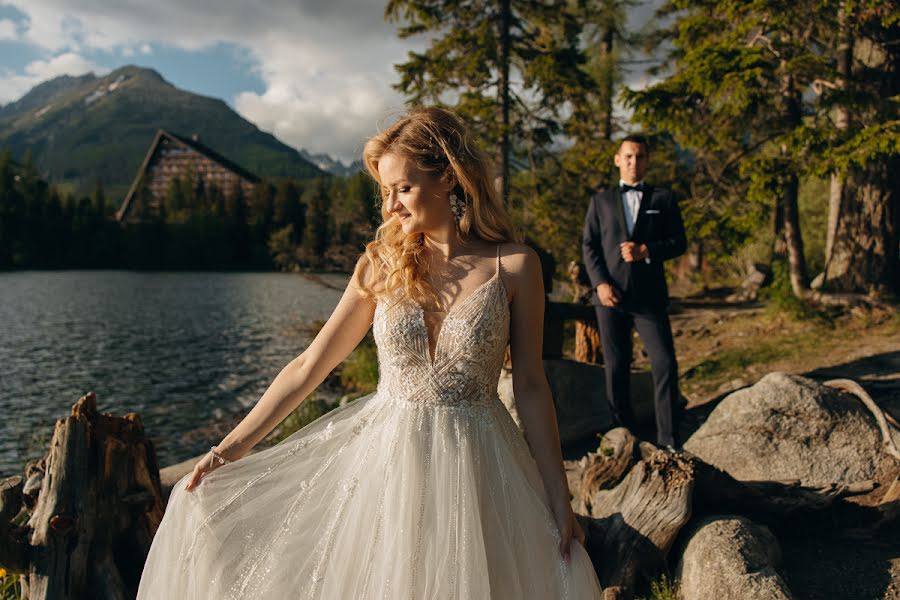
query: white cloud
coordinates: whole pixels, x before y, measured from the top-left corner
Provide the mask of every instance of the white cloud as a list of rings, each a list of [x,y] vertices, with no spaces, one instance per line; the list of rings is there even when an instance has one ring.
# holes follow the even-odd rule
[[[390,87],[397,79],[392,63],[403,61],[415,43],[397,39],[395,26],[383,21],[384,2],[377,0],[273,0],[251,3],[244,0],[157,0],[153,2],[138,0],[6,0],[27,16],[19,37],[49,53],[103,50],[129,56],[135,52],[150,54],[155,46],[166,46],[187,51],[206,49],[225,42],[244,50],[253,70],[266,85],[263,93],[243,92],[234,98],[235,107],[246,118],[291,145],[315,152],[327,152],[346,161],[357,158],[363,141],[372,134],[389,109],[402,104],[402,98]]]
[[[18,39],[17,26],[14,21],[7,19],[0,19],[0,40],[6,41],[7,40],[14,40]]]
[[[20,74],[7,72],[0,74],[0,105],[16,100],[30,89],[41,82],[63,75],[79,76],[91,72],[98,74],[104,74],[107,70],[77,54],[67,51],[48,60],[38,60],[28,63],[24,69],[24,74]]]

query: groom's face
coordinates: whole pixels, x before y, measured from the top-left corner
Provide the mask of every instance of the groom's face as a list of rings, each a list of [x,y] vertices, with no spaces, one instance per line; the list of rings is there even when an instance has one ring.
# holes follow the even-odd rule
[[[626,184],[633,185],[643,179],[648,167],[648,156],[645,147],[641,144],[629,141],[625,141],[621,145],[614,158],[615,165],[619,168],[620,173],[620,177]]]

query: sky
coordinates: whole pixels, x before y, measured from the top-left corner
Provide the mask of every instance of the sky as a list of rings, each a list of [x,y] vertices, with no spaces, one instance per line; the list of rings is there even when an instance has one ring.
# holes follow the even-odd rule
[[[246,119],[290,146],[331,155],[347,163],[359,157],[365,141],[403,110],[403,97],[391,87],[399,79],[393,65],[404,61],[408,52],[425,48],[425,39],[398,39],[396,24],[384,22],[384,0],[99,0],[0,0],[0,106],[18,99],[36,84],[60,75],[104,74],[129,63],[154,69],[175,86],[199,94],[221,98]],[[645,23],[652,9],[644,3],[629,13],[629,22]],[[636,71],[627,78],[638,82],[643,76]]]

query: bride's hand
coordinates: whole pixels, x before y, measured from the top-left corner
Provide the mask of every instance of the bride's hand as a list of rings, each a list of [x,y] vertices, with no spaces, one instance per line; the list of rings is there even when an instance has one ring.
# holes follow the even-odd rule
[[[577,520],[569,502],[559,503],[554,509],[554,515],[560,535],[560,551],[565,560],[568,561],[570,557],[570,550],[571,542],[573,538],[583,544],[585,539],[585,535],[583,530]]]
[[[189,481],[185,489],[189,492],[193,491],[200,483],[203,477],[209,473],[223,466],[213,455],[211,450],[199,460],[192,471]]]

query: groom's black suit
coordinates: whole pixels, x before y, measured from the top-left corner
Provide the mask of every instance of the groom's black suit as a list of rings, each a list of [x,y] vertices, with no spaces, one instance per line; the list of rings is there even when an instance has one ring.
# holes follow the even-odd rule
[[[629,389],[632,326],[637,329],[649,356],[654,380],[657,440],[660,445],[678,445],[675,413],[679,406],[677,367],[670,323],[666,311],[668,295],[662,261],[681,255],[686,250],[686,238],[680,211],[670,191],[644,184],[639,208],[632,232],[628,234],[620,187],[599,192],[592,197],[585,219],[582,242],[583,257],[590,280],[595,290],[591,300],[596,309],[605,365],[607,397],[616,423],[634,430],[634,420],[630,404]],[[642,260],[627,263],[622,257],[620,243],[630,241],[647,246],[649,262]],[[595,289],[602,283],[609,283],[621,298],[617,307],[602,306]]]

